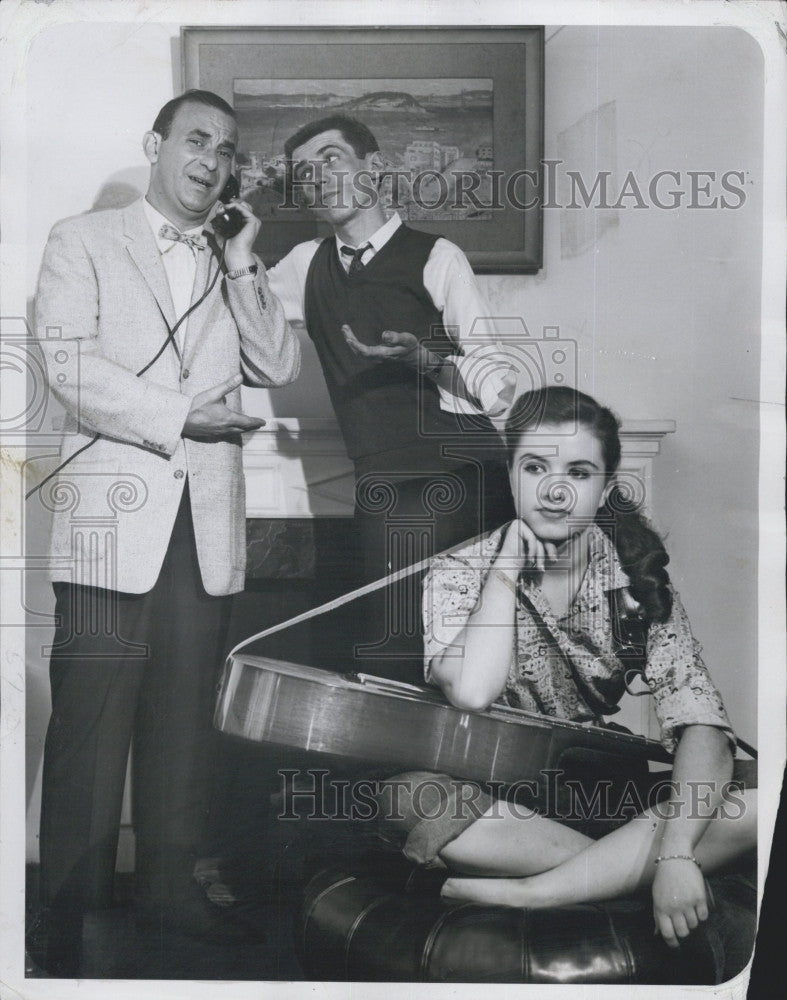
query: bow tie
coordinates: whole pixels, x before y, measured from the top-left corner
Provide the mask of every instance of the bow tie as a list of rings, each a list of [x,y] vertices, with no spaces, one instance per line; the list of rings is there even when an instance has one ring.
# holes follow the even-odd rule
[[[195,251],[205,249],[207,242],[204,235],[189,234],[180,232],[174,227],[168,224],[164,224],[159,231],[160,238],[182,243],[190,247]]]
[[[342,254],[352,258],[348,271],[348,275],[353,275],[362,270],[365,266],[360,258],[368,251],[372,249],[371,243],[366,243],[365,245],[357,249],[347,246],[342,246],[340,249]]]

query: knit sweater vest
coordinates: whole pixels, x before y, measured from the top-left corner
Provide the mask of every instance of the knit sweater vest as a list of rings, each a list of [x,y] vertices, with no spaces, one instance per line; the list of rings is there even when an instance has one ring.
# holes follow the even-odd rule
[[[347,323],[362,344],[380,345],[383,331],[409,332],[427,343],[431,352],[444,356],[459,352],[446,334],[441,315],[423,284],[423,271],[437,237],[401,226],[365,267],[350,277],[340,263],[334,236],[323,240],[311,262],[305,289],[305,320],[310,337],[314,342],[348,453],[359,468],[422,474],[464,464],[469,460],[446,456],[443,447],[447,440],[458,446],[469,422],[441,408],[437,386],[408,365],[397,361],[375,362],[355,355],[345,342],[340,328]],[[483,418],[473,417],[469,426],[477,443],[479,431],[497,441],[493,426]],[[480,453],[475,446],[471,452],[482,460],[491,456]]]

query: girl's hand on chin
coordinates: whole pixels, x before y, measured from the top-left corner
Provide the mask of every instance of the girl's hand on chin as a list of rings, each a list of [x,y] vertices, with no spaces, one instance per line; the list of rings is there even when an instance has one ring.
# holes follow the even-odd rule
[[[497,561],[504,559],[507,565],[516,570],[533,569],[543,573],[547,563],[557,561],[557,551],[555,545],[549,542],[542,542],[534,533],[524,520],[517,518],[508,527]]]

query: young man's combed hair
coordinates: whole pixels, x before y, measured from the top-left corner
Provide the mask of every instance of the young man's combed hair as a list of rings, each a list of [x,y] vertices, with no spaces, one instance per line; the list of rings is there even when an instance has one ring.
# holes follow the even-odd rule
[[[347,115],[338,114],[313,121],[303,126],[284,143],[288,184],[292,184],[293,152],[302,145],[321,133],[333,130],[339,131],[345,141],[351,146],[357,157],[362,158],[368,154],[379,150],[379,145],[373,133],[361,122]]]
[[[346,142],[351,145],[356,155],[361,158],[372,152],[379,151],[379,145],[373,134],[365,124],[349,116],[338,114],[313,121],[303,126],[284,143],[284,149],[287,160],[291,159],[293,151],[315,136],[328,131],[335,130],[340,132]]]

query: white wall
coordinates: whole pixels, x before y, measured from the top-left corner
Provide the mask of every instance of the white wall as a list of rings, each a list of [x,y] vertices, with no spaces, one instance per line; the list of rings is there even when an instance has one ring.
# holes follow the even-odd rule
[[[759,46],[737,29],[618,28],[606,29],[563,27],[546,45],[546,158],[557,158],[556,136],[591,109],[614,100],[616,110],[618,179],[632,169],[643,187],[657,170],[741,170],[747,172],[747,203],[738,210],[685,209],[678,211],[628,208],[620,212],[618,224],[578,258],[560,259],[560,210],[545,211],[545,267],[536,277],[490,279],[487,286],[494,304],[523,314],[532,331],[551,323],[580,344],[582,385],[628,418],[675,418],[678,428],[655,463],[656,517],[672,557],[671,571],[738,731],[753,740],[756,735],[756,591],[758,438],[759,350],[763,66]]]
[[[536,276],[484,277],[481,282],[499,314],[523,316],[532,334],[554,324],[579,344],[581,384],[630,419],[675,418],[678,429],[655,462],[657,522],[667,534],[673,574],[738,731],[751,741],[756,738],[757,420],[760,274],[763,68],[758,45],[736,29],[600,28],[547,29],[546,66],[546,157],[557,157],[557,135],[600,104],[615,102],[617,177],[632,169],[645,184],[655,170],[742,170],[747,172],[746,204],[738,210],[622,210],[617,224],[578,257],[561,258],[559,209],[545,211],[545,266]],[[56,219],[88,210],[120,184],[144,191],[147,174],[139,142],[159,106],[178,90],[178,26],[145,24],[86,24],[51,29],[34,40],[27,64],[29,119],[29,236],[26,275],[31,296],[48,229]],[[40,756],[48,706],[46,665],[39,652],[46,630],[36,630],[29,649],[28,726],[29,856],[35,856]],[[313,356],[294,390],[271,401],[255,391],[248,398],[255,411],[297,416],[300,403],[329,412],[320,374]],[[28,591],[28,608],[51,613],[47,588],[34,578]],[[42,544],[40,527],[33,526],[31,544],[37,552]]]

